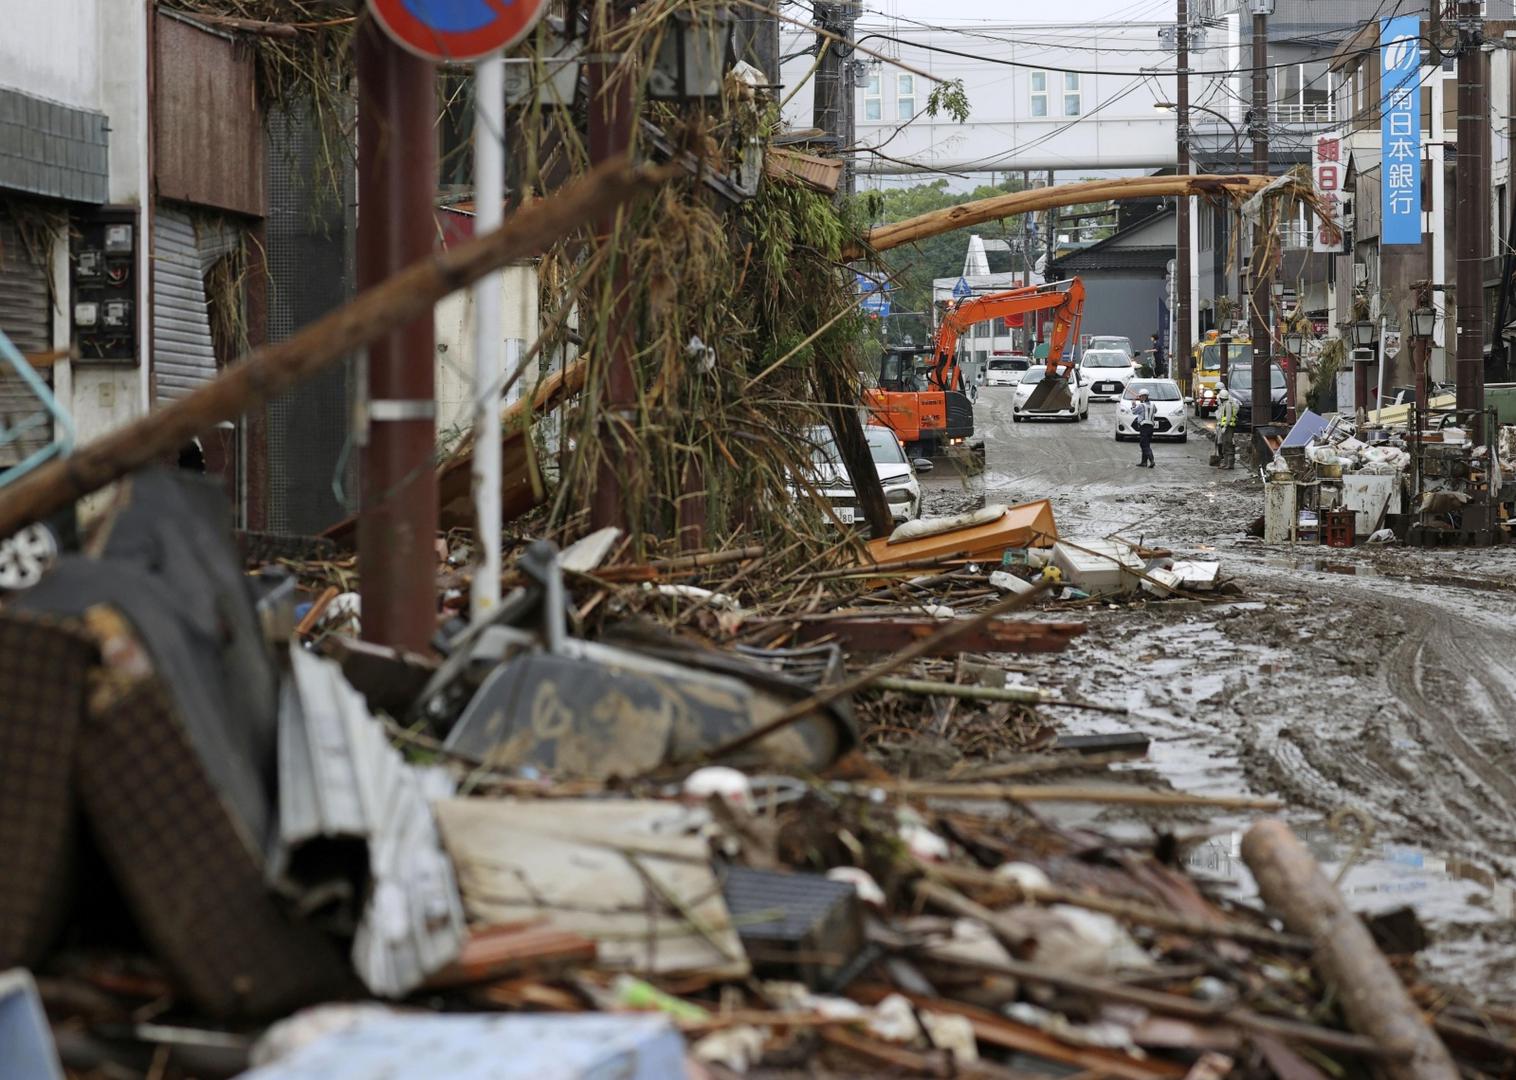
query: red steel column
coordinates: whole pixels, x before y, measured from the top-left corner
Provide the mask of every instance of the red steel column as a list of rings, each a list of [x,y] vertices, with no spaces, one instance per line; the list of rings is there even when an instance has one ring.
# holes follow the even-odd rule
[[[634,370],[635,330],[631,306],[628,251],[614,252],[613,299],[606,334],[608,374],[599,427],[601,457],[591,504],[591,528],[597,529],[608,526],[629,527],[625,490],[633,485],[636,460],[632,448],[621,449],[635,420],[637,393]],[[589,69],[590,109],[588,139],[591,163],[597,163],[626,152],[631,146],[633,117],[633,81],[623,72],[618,75],[613,49],[615,31],[625,18],[618,0],[600,0],[592,19],[599,32],[592,31],[590,51],[598,56]],[[601,220],[597,230],[601,244],[612,242],[615,216]]]
[[[435,539],[438,523],[435,441],[434,334],[431,312],[371,344],[367,353],[368,431],[361,455],[361,500],[357,543],[364,639],[418,651],[427,650],[436,625]],[[365,20],[357,36],[356,54],[359,88],[357,286],[362,292],[433,250],[433,208],[437,175],[435,67],[394,44],[371,20]]]

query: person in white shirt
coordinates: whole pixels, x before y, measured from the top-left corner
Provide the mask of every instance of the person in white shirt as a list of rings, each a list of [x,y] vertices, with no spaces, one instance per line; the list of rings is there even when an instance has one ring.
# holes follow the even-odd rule
[[[1139,432],[1141,455],[1138,467],[1155,467],[1151,444],[1151,439],[1156,423],[1157,408],[1150,401],[1148,391],[1139,389],[1136,405],[1134,409],[1134,423]]]

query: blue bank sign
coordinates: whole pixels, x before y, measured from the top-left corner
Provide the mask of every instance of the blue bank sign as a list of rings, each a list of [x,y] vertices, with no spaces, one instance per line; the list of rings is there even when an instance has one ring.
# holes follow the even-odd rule
[[[1381,20],[1381,68],[1382,140],[1381,195],[1383,214],[1381,244],[1418,244],[1422,243],[1420,45],[1420,16],[1410,15]]]

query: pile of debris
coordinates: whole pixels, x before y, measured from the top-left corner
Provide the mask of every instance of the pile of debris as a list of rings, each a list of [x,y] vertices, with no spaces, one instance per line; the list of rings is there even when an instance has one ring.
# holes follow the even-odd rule
[[[1084,628],[1057,615],[1016,618],[1074,582],[1099,597],[1098,575],[1179,591],[1206,574],[1128,546],[1029,537],[978,563],[963,554],[900,579],[883,561],[770,578],[754,547],[623,564],[613,530],[568,545],[522,544],[496,617],[483,623],[442,622],[435,656],[406,655],[349,637],[350,612],[284,566],[244,570],[211,489],[174,473],[137,474],[90,554],[64,556],[41,583],[0,606],[6,694],[0,702],[0,965],[29,968],[0,980],[0,1075],[103,1076],[306,1078],[344,1076],[726,1076],[790,1070],[998,1077],[1085,1072],[1137,1080],[1250,1073],[1313,1078],[1372,1067],[1401,1075],[1453,1075],[1454,1065],[1495,1073],[1516,1063],[1503,1018],[1420,986],[1409,955],[1391,964],[1284,825],[1258,823],[1242,846],[1270,912],[1213,896],[1184,870],[1184,850],[1206,834],[1120,843],[1040,814],[1046,804],[1269,810],[1270,800],[1152,790],[1097,774],[1145,754],[1141,735],[1093,747],[1059,737],[1044,708],[1102,708],[1006,684],[1007,652],[1061,649]],[[928,728],[958,751],[941,760],[911,751]],[[438,595],[459,584],[444,560]]]

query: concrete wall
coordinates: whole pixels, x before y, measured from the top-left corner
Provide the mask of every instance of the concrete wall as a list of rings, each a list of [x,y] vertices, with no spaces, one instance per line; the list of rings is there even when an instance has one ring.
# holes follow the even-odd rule
[[[447,446],[472,424],[474,301],[472,290],[462,290],[446,297],[435,307],[437,426],[438,440]],[[538,337],[538,285],[535,266],[528,263],[505,267],[504,271],[502,320],[504,338],[521,340],[528,349]],[[538,366],[534,361],[523,380],[508,393],[512,398],[536,382]]]
[[[1164,274],[1159,272],[1093,270],[1080,272],[1087,294],[1084,317],[1080,329],[1081,335],[1116,335],[1128,337],[1139,352],[1149,348],[1151,335],[1159,330],[1159,303],[1164,291]]]

